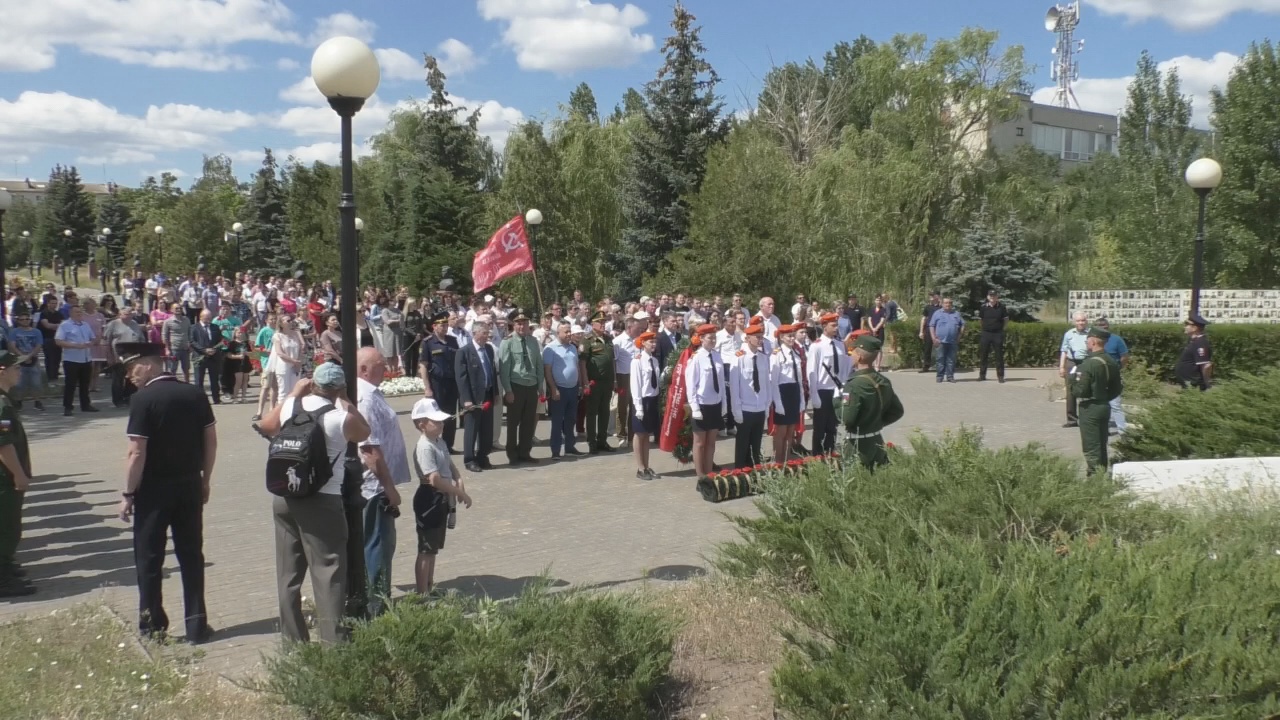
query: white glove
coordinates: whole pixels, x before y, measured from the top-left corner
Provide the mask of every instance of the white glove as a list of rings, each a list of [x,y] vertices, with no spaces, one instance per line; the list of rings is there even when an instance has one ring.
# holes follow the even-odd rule
[[[637,420],[641,420],[641,422],[644,418],[644,413],[638,409],[637,409],[635,413],[635,416]]]
[[[692,409],[692,418],[696,420],[702,420],[703,418],[702,412],[700,406],[694,405]]]
[[[811,398],[809,404],[809,408],[812,410],[816,410],[820,408],[820,403],[819,399],[815,398]]]
[[[738,425],[742,425],[744,421],[743,420],[743,416],[740,414],[734,414],[734,422]]]

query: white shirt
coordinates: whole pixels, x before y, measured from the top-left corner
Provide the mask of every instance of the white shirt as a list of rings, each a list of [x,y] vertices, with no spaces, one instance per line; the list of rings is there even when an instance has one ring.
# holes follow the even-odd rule
[[[657,397],[661,376],[661,371],[655,358],[647,352],[641,351],[632,360],[629,370],[630,376],[630,391],[633,398]],[[637,403],[636,408],[639,414],[640,407]]]
[[[323,416],[322,421],[325,437],[326,452],[332,467],[332,478],[319,488],[318,493],[341,496],[342,491],[343,471],[341,458],[345,453],[348,442],[342,429],[348,416],[348,411],[336,407]],[[316,395],[308,395],[301,397],[303,411],[311,412],[331,403],[326,399]],[[281,405],[280,419],[282,423],[293,417],[295,410],[296,398],[286,397]]]
[[[818,390],[840,390],[848,379],[852,363],[846,352],[843,342],[823,336],[813,343],[809,350],[808,361],[808,368],[810,395],[810,401],[815,406],[819,404]]]
[[[781,325],[780,319],[776,315],[764,316],[763,313],[757,313],[757,316],[764,317],[763,321],[765,325],[765,337],[770,340],[776,342],[777,332]]]
[[[729,364],[731,389],[733,400],[733,410],[735,421],[739,420],[744,412],[760,412],[768,409],[773,399],[770,378],[771,369],[769,356],[761,352],[753,351],[749,346],[745,346],[734,355],[733,362]],[[758,374],[758,391],[755,379]]]
[[[380,389],[362,378],[357,378],[358,410],[368,423],[371,431],[368,438],[360,443],[360,447],[378,447],[381,451],[394,484],[399,485],[408,483],[412,478],[408,462],[407,451],[396,412],[389,405]],[[362,496],[366,499],[371,499],[384,492],[376,473],[366,468],[363,475]]]
[[[791,308],[791,314],[794,323],[797,315],[798,315],[802,308],[806,308],[809,306],[804,303],[795,303]]]
[[[802,383],[803,364],[799,354],[796,350],[782,345],[770,354],[771,385]]]
[[[741,330],[737,330],[732,333],[723,329],[717,332],[717,341],[716,346],[722,357],[733,357],[743,346],[745,342],[745,336]]]
[[[615,373],[624,375],[631,373],[631,362],[638,352],[634,342],[634,338],[624,331],[612,339],[614,349]]]
[[[264,292],[260,291],[253,295],[253,301],[254,307],[257,312],[266,312],[268,308],[268,297]]]
[[[701,406],[710,405],[719,405],[722,415],[725,409],[727,394],[724,387],[727,381],[723,379],[723,363],[717,352],[701,348],[687,361],[685,371],[686,399],[691,406],[695,417],[701,418]]]

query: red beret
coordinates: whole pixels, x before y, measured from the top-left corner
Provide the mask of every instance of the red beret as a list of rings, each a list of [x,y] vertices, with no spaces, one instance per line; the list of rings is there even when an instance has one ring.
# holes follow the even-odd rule
[[[652,332],[642,332],[635,340],[635,346],[638,348],[642,346],[646,341],[656,339],[656,333]]]
[[[749,323],[749,326],[762,326],[764,321],[763,316],[757,315],[752,317]]]
[[[709,323],[705,323],[697,327],[696,334],[699,335],[715,334],[720,330],[717,326]]]
[[[783,324],[778,327],[777,333],[778,335],[789,334],[793,333],[797,331],[796,325],[792,324]]]
[[[764,329],[763,325],[757,324],[751,324],[744,332],[744,334],[750,336],[759,335],[763,335]]]
[[[857,338],[865,335],[869,335],[872,333],[868,330],[864,329],[860,329],[854,330],[850,335],[851,338]]]
[[[829,323],[834,323],[838,322],[840,316],[835,313],[827,313],[820,316],[819,322],[821,325],[825,325]]]

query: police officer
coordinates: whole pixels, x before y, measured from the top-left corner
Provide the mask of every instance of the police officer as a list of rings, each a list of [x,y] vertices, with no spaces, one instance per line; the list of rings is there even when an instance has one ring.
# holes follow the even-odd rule
[[[454,447],[457,424],[456,417],[458,402],[458,390],[454,372],[455,357],[459,349],[458,340],[448,333],[449,311],[439,311],[430,318],[431,331],[422,342],[422,351],[419,372],[424,384],[424,396],[435,399],[441,410],[452,416],[444,423],[443,439],[452,454],[456,454]]]
[[[18,410],[18,404],[10,394],[21,376],[20,362],[23,358],[11,352],[0,352],[0,597],[14,597],[29,596],[37,591],[26,579],[26,572],[16,563],[16,552],[21,536],[21,518],[23,497],[30,484],[31,468],[28,441]]]
[[[1210,388],[1212,380],[1212,349],[1204,331],[1209,322],[1198,314],[1192,314],[1184,324],[1184,330],[1188,337],[1188,341],[1182,352],[1176,367],[1176,374],[1184,388],[1196,387],[1203,391]]]
[[[610,402],[613,391],[615,369],[613,344],[604,332],[606,317],[604,311],[597,311],[591,317],[591,334],[583,341],[579,354],[579,380],[581,389],[586,396],[586,431],[588,447],[591,454],[616,451],[607,443]]]
[[[837,403],[846,435],[843,449],[844,457],[851,457],[856,454],[863,466],[869,469],[889,463],[882,434],[883,428],[900,420],[905,411],[889,380],[872,368],[874,361],[882,349],[882,342],[873,335],[867,334],[854,339],[853,352],[855,371],[843,387]]]
[[[1078,400],[1078,422],[1081,434],[1082,448],[1089,474],[1108,468],[1108,441],[1111,412],[1110,403],[1113,398],[1120,396],[1122,390],[1121,367],[1104,349],[1111,333],[1098,327],[1088,330],[1086,341],[1088,354],[1071,372],[1072,395]]]
[[[132,522],[139,597],[139,629],[145,637],[162,637],[170,625],[162,603],[162,572],[167,536],[171,533],[182,576],[187,643],[197,644],[208,641],[214,632],[207,622],[204,593],[203,508],[209,498],[211,476],[216,459],[217,441],[215,419],[208,400],[199,386],[178,381],[174,376],[163,371],[164,345],[157,343],[119,343],[118,352],[130,381],[139,389],[132,399],[127,429],[128,443],[125,485],[118,515],[122,521]]]

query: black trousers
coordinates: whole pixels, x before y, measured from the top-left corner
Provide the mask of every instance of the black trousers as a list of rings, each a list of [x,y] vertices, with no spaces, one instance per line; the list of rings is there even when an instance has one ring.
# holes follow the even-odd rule
[[[412,336],[406,333],[402,339],[407,347],[403,350],[402,367],[406,375],[416,372],[419,364],[421,344],[421,336]]]
[[[921,341],[921,368],[920,372],[928,372],[934,367],[933,358],[933,344],[931,334],[926,331],[925,336]]]
[[[456,436],[457,422],[452,416],[457,413],[459,400],[456,382],[451,377],[442,381],[432,379],[430,384],[433,395],[442,411],[450,414],[451,418],[444,423],[443,436],[444,442],[452,452]]]
[[[473,410],[463,415],[464,429],[464,443],[463,454],[465,463],[478,462],[488,462],[488,458],[493,445],[494,411],[492,405],[489,410]],[[490,393],[487,397],[493,397]]]
[[[202,515],[203,508],[199,478],[167,478],[153,481],[163,489],[140,491],[136,497],[133,524],[135,562],[139,595],[139,630],[144,634],[167,631],[170,622],[163,606],[162,583],[167,538],[171,531],[174,543],[174,554],[179,564],[183,586],[185,627],[188,637],[199,635],[208,623],[204,596],[205,580]]]
[[[723,371],[722,376],[725,390],[726,402],[726,411],[724,417],[724,428],[726,431],[735,429],[737,426],[733,414],[733,399],[732,394],[729,390],[729,382],[730,366],[726,362],[723,366]]]
[[[1066,406],[1066,414],[1067,422],[1072,423],[1078,423],[1078,401],[1073,392],[1073,382],[1074,378],[1070,373],[1071,369],[1079,365],[1081,361],[1072,359],[1068,359],[1067,364],[1067,369],[1068,373],[1065,380],[1066,394],[1065,392]]]
[[[58,345],[54,339],[45,339],[43,345],[46,374],[49,382],[55,382],[59,377],[62,359],[62,348]]]
[[[122,363],[117,363],[111,367],[111,393],[113,405],[117,407],[127,403],[128,399],[126,391],[127,385],[127,380],[125,372],[125,365]]]
[[[92,363],[83,363],[67,361],[63,361],[63,371],[65,378],[63,397],[63,405],[65,409],[73,409],[73,400],[78,393],[81,409],[86,410],[91,407],[90,388],[92,377]]]
[[[811,450],[816,454],[829,454],[835,451],[837,427],[837,420],[833,404],[834,390],[830,389],[826,390],[818,389],[820,401],[819,407],[813,412],[813,422],[814,430]]]
[[[763,459],[761,448],[762,439],[767,417],[767,411],[752,412],[743,410],[742,415],[743,419],[741,424],[737,426],[737,434],[735,440],[735,468],[749,468],[762,463]]]
[[[195,385],[203,388],[207,374],[212,403],[220,403],[220,387],[222,372],[222,367],[224,359],[222,354],[216,352],[211,356],[206,356],[202,354],[197,355]]]
[[[513,383],[511,390],[515,400],[507,407],[507,438],[505,447],[508,460],[512,462],[530,457],[536,428],[539,397],[538,386],[526,386]]]
[[[980,379],[986,379],[989,355],[994,351],[997,377],[1003,379],[1005,375],[1004,352],[1004,331],[995,332],[981,331],[980,336]]]

